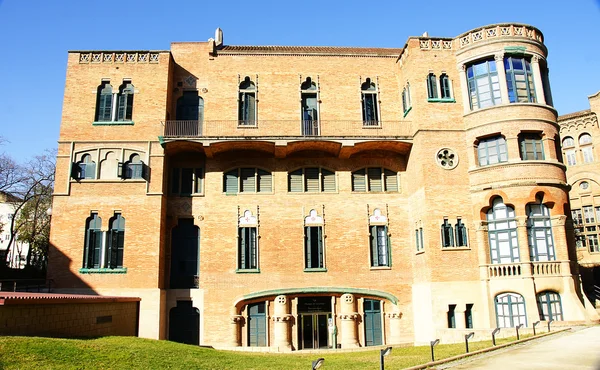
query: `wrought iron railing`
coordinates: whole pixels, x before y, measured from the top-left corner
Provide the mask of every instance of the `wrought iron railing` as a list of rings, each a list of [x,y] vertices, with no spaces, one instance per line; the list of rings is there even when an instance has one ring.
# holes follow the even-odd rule
[[[0,281],[0,291],[23,292],[45,292],[47,293],[52,291],[53,279],[4,279]]]
[[[304,137],[308,136],[316,138],[321,137],[400,137],[404,138],[413,136],[411,121],[355,121],[333,120],[328,121],[318,120],[271,120],[249,121],[225,120],[202,121],[192,120],[170,120],[163,121],[165,138],[195,138],[240,137]]]

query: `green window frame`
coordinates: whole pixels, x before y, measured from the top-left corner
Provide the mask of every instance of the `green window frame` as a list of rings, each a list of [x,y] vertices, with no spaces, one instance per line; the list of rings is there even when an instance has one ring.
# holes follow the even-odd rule
[[[493,60],[483,60],[467,66],[467,71],[466,71],[468,83],[470,103],[471,109],[479,109],[501,104],[500,84],[495,61]]]
[[[554,261],[556,258],[550,214],[549,210],[544,204],[538,203],[533,204],[528,204],[526,207],[528,217],[527,222],[527,230],[530,254],[530,261]]]
[[[442,72],[439,79],[440,85],[441,99],[445,99],[449,100],[454,98],[452,96],[451,85],[450,80],[447,74],[443,73]]]
[[[134,87],[131,83],[131,81],[126,81],[119,87],[119,92],[117,98],[117,121],[132,121],[132,115],[134,96]]]
[[[415,229],[415,233],[416,251],[419,252],[420,252],[424,250],[423,232],[423,228],[421,227],[419,227]]]
[[[204,169],[202,168],[176,167],[171,169],[171,179],[170,194],[176,196],[190,196],[194,194],[203,194],[204,176]]]
[[[464,224],[460,218],[458,218],[456,223],[455,226],[456,246],[459,247],[467,247],[468,245],[468,237],[466,225]]]
[[[371,262],[371,267],[391,267],[391,241],[388,232],[388,227],[384,225],[370,225],[370,240]]]
[[[434,73],[429,73],[427,77],[427,87],[428,99],[436,99],[438,98],[437,85],[437,79]]]
[[[519,135],[519,140],[521,155],[521,160],[545,160],[542,138],[540,134],[532,133],[528,133]]]
[[[84,245],[83,268],[94,269],[101,268],[101,253],[103,246],[103,233],[101,230],[102,220],[97,213],[91,213],[90,217],[86,219],[85,238]]]
[[[512,207],[505,205],[501,196],[494,199],[492,207],[487,211],[488,231],[488,239],[490,250],[491,264],[513,263],[520,261],[519,248],[517,233],[517,226],[514,209]]]
[[[251,81],[250,77],[246,76],[239,86],[238,97],[238,125],[243,126],[256,126],[256,115],[257,111],[256,106],[256,92],[257,92],[255,83]]]
[[[272,193],[272,174],[265,170],[253,167],[241,167],[239,168],[233,169],[224,173],[223,178],[223,192],[228,195],[233,195],[241,193]]]
[[[452,225],[447,221],[449,220],[445,218],[442,225],[441,226],[441,231],[442,247],[445,248],[453,247],[455,246],[454,241],[454,233]]]
[[[238,227],[238,270],[253,270],[258,269],[258,260],[257,227]]]
[[[101,85],[98,86],[97,93],[97,98],[95,118],[95,122],[101,122],[112,121],[113,101],[113,91],[109,81],[102,81]]]
[[[480,166],[485,166],[493,164],[507,162],[508,158],[506,140],[503,136],[493,136],[495,137],[484,138],[480,139],[477,148],[478,158],[478,162]]]
[[[391,170],[380,167],[368,167],[352,172],[352,192],[399,192],[399,187],[398,174]]]
[[[466,304],[465,315],[465,325],[467,329],[471,329],[474,327],[473,324],[473,308],[474,304]]]
[[[305,248],[305,269],[321,269],[325,268],[324,261],[323,231],[323,226],[304,226]]]
[[[527,323],[526,308],[524,299],[522,295],[514,293],[504,293],[496,296],[494,300],[495,302],[497,325],[500,328],[515,327],[521,324],[526,327]]]
[[[556,292],[552,291],[544,291],[536,295],[537,301],[538,309],[540,320],[549,321],[563,321],[562,304],[560,295]]]
[[[528,59],[523,57],[510,56],[505,58],[504,59],[504,66],[506,73],[506,79],[509,101],[510,103],[523,102],[530,102],[535,103],[536,101],[535,91],[532,68]]]
[[[123,268],[124,245],[125,235],[125,219],[121,213],[115,213],[113,218],[109,220],[110,229],[108,233],[107,246],[105,253],[105,268]]]
[[[383,344],[382,336],[383,337],[381,310],[381,300],[364,299],[363,305],[364,309],[364,318],[365,342],[365,346],[377,346]]]
[[[304,167],[288,173],[288,192],[297,193],[335,192],[336,192],[336,177],[335,172],[321,167]]]

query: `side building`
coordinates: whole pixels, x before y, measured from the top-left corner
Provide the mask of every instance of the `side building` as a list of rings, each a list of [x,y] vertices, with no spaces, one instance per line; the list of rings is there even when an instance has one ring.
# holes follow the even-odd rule
[[[569,194],[573,225],[569,231],[573,232],[572,238],[576,239],[576,248],[575,255],[578,263],[583,285],[583,289],[590,301],[595,302],[596,307],[600,309],[600,244],[599,240],[600,226],[600,155],[597,148],[600,142],[600,130],[598,124],[598,115],[600,111],[600,92],[589,97],[590,109],[557,117],[560,128],[563,161],[567,166],[567,180],[571,188]]]
[[[568,183],[560,156],[558,116],[552,105],[542,32],[524,24],[497,24],[474,29],[456,37],[409,37],[402,49],[373,48],[225,45],[221,29],[207,42],[172,43],[170,51],[69,51],[53,210],[49,274],[60,292],[141,297],[139,336],[227,347],[265,347],[295,350],[333,346],[327,327],[337,327],[337,341],[342,348],[403,343],[427,343],[433,338],[459,342],[467,330],[488,335],[490,327],[532,326],[538,319],[582,323],[599,317],[580,289],[574,245],[567,237]]]

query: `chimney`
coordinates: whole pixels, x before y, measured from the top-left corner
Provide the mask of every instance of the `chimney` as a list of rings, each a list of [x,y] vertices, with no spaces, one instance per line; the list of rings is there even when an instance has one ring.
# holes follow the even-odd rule
[[[219,47],[223,45],[223,32],[221,28],[217,28],[215,32],[215,47]]]
[[[428,32],[424,32],[422,36],[423,37],[428,37]]]

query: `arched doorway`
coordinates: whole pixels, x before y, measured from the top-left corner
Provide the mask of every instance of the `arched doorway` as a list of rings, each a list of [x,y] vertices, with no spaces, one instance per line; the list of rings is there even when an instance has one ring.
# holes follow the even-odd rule
[[[198,309],[193,306],[191,301],[177,301],[177,306],[171,309],[169,315],[169,340],[172,341],[186,344],[199,345],[199,332],[200,314]]]

